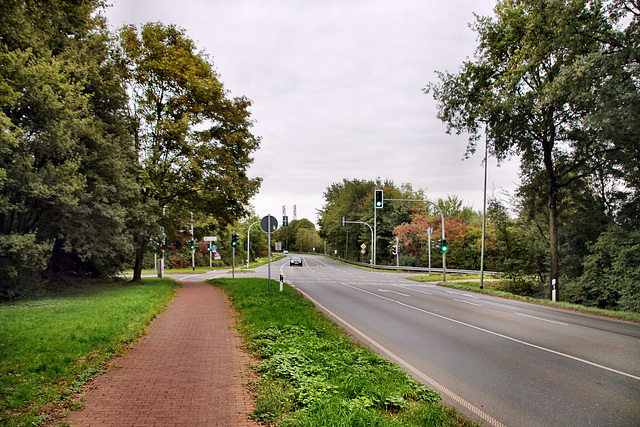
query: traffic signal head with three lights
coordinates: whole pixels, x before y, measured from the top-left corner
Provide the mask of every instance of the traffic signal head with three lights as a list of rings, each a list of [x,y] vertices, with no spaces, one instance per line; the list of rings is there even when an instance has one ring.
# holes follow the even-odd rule
[[[383,208],[384,198],[383,194],[383,190],[375,190],[375,208]]]
[[[232,246],[234,246],[234,247],[238,245],[238,241],[239,237],[234,231],[232,234]]]

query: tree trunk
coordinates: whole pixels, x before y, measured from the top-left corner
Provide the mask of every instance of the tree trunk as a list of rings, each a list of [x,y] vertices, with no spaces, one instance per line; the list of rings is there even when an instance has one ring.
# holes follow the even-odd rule
[[[138,236],[137,240],[136,251],[136,255],[133,274],[132,282],[137,282],[141,281],[141,273],[143,265],[144,253],[145,255],[148,240],[143,236]]]

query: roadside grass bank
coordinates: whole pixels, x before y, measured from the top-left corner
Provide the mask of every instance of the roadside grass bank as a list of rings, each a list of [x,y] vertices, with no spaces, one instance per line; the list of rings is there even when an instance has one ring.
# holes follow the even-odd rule
[[[266,279],[239,278],[235,279],[216,279],[209,281],[224,290],[239,313],[239,326],[249,348],[260,360],[257,370],[263,378],[256,387],[258,393],[254,419],[276,426],[478,426],[453,409],[442,405],[439,394],[415,380],[398,365],[379,356],[366,347],[351,340],[345,332],[315,309],[312,303],[302,297],[291,287],[285,286],[283,292],[273,291],[271,295],[267,295],[268,283]]]
[[[40,425],[50,417],[49,412],[69,408],[73,401],[73,396],[88,381],[100,372],[105,362],[116,355],[142,335],[153,318],[166,307],[178,286],[172,279],[144,279],[140,284],[132,284],[122,280],[110,283],[93,284],[66,290],[62,295],[17,303],[0,305],[0,404],[0,425],[13,426]]]
[[[195,267],[195,271],[192,267],[164,269],[164,274],[187,274],[191,273],[196,274],[203,274],[212,271],[217,271],[226,272],[232,269],[231,265],[223,265],[225,266],[203,267]],[[258,259],[249,265],[249,269],[256,268],[268,264],[268,257],[258,258]],[[156,274],[156,270],[152,268],[150,269],[142,269],[142,275]],[[236,270],[246,270],[246,263],[238,263],[236,266]],[[127,277],[133,276],[133,270],[129,270],[125,270],[122,274]],[[277,256],[272,258],[272,263],[285,257],[286,256]]]
[[[615,319],[640,323],[640,313],[609,310],[561,301],[556,302],[548,300],[515,294],[510,292],[504,291],[507,280],[494,280],[485,278],[483,290],[479,288],[479,281],[468,281],[476,277],[464,276],[447,276],[447,282],[442,282],[442,275],[432,275],[430,276],[420,276],[410,277],[407,279],[419,282],[427,282],[434,283],[441,286],[501,297],[502,298],[515,299],[542,305],[598,316],[607,317]]]

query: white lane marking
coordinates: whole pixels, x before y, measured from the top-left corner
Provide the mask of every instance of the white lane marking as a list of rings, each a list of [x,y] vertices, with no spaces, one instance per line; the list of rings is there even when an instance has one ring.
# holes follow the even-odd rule
[[[574,356],[554,350],[534,344],[515,338],[476,326],[426,310],[378,294],[343,283],[343,285],[347,286],[355,290],[372,295],[378,298],[384,299],[404,306],[426,314],[427,314],[465,326],[499,337],[524,345],[576,361],[630,378],[640,381],[640,377],[632,374],[621,371],[605,366]]]
[[[454,301],[461,302],[466,304],[475,306],[482,307],[482,305],[480,304],[470,302],[462,300],[457,299],[453,299]]]
[[[433,295],[433,293],[431,292],[424,291],[417,289],[412,289],[412,287],[402,284],[395,284],[392,286],[396,286],[401,288],[402,289],[412,292],[422,293],[428,295]]]
[[[552,323],[564,326],[569,326],[567,325],[569,324],[556,321],[546,319],[539,317],[529,315],[516,312],[513,312],[517,315],[526,317],[551,323]]]
[[[391,290],[382,289],[378,289],[378,291],[383,292],[387,292],[392,293],[403,296],[408,297],[411,295],[406,294]]]
[[[331,317],[348,328],[375,347],[381,352],[386,354],[389,358],[397,362],[407,370],[419,377],[425,382],[441,393],[446,395],[489,423],[496,427],[505,427],[504,425],[472,404],[467,401],[419,370],[415,367],[404,360],[370,337],[362,332],[352,325],[315,300],[303,291],[297,290],[315,305],[325,312]]]

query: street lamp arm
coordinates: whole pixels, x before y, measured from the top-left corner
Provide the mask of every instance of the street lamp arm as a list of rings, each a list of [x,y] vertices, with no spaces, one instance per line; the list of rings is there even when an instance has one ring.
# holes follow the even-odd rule
[[[369,227],[371,232],[372,246],[374,237],[373,229],[368,223],[359,221],[344,221],[345,225],[346,223],[355,224],[363,224]],[[371,258],[370,264],[373,264],[373,258]]]

